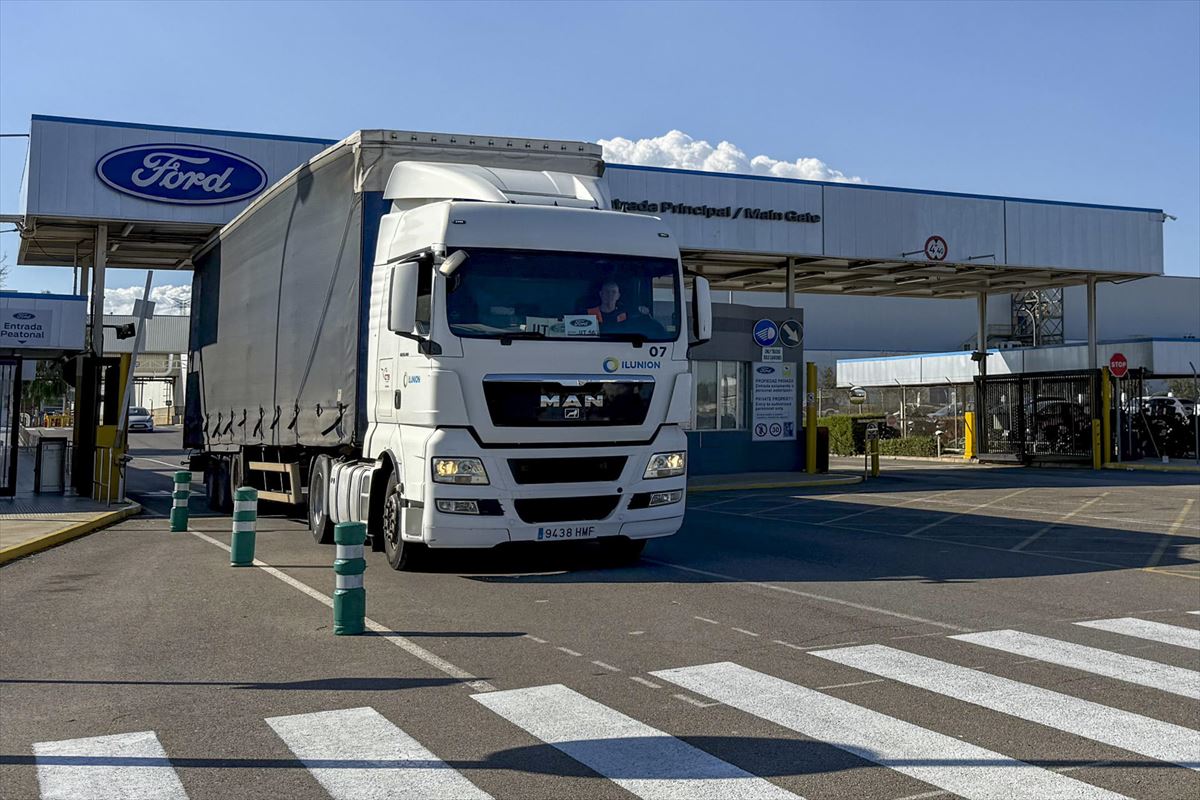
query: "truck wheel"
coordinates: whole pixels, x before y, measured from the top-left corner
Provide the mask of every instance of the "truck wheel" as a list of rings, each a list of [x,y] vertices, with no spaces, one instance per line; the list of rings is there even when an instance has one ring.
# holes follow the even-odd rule
[[[309,484],[307,514],[310,531],[317,544],[332,544],[334,540],[334,526],[329,513],[328,493],[330,473],[330,459],[323,454],[313,459],[309,472]]]
[[[608,562],[613,566],[624,566],[632,564],[639,560],[646,544],[646,539],[632,539],[625,537],[619,537],[605,543]]]
[[[384,551],[389,564],[394,570],[413,570],[424,554],[424,547],[423,543],[405,542],[401,534],[401,509],[403,505],[403,499],[398,491],[398,480],[394,471],[389,477],[385,492],[385,499],[382,517],[382,530]]]
[[[225,458],[213,457],[208,462],[205,468],[204,474],[206,501],[210,510],[220,514],[232,514],[232,495],[229,485],[228,467]]]

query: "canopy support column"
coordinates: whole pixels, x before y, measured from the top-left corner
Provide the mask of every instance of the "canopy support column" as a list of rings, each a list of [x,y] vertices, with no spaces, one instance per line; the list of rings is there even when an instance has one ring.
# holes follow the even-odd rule
[[[105,271],[107,255],[107,225],[102,224],[97,226],[94,247],[92,275],[91,340],[91,350],[94,355],[103,356],[103,327],[105,280]]]
[[[786,300],[785,304],[788,309],[795,308],[795,258],[788,257],[786,264],[786,281],[787,283],[785,296]]]
[[[1088,350],[1087,354],[1088,362],[1088,369],[1098,369],[1100,365],[1098,361],[1096,284],[1096,278],[1093,274],[1087,277],[1087,302]]]

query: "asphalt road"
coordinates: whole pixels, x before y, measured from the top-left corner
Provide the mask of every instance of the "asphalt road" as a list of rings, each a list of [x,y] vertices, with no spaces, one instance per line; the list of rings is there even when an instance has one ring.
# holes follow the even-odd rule
[[[885,465],[885,477],[864,486],[692,495],[684,531],[650,545],[639,565],[596,569],[596,550],[563,544],[439,555],[424,573],[395,573],[380,554],[369,554],[366,578],[371,635],[339,638],[332,634],[332,548],[314,545],[303,522],[278,516],[260,517],[257,556],[267,567],[235,569],[228,565],[229,519],[195,514],[191,533],[167,533],[170,478],[180,459],[177,434],[136,435],[129,489],[149,510],[141,518],[0,568],[0,796],[7,798],[358,798],[424,797],[571,798],[729,798],[1126,797],[1195,800],[1200,791],[1200,614],[1200,553],[1200,489],[1195,478],[1160,474]]]

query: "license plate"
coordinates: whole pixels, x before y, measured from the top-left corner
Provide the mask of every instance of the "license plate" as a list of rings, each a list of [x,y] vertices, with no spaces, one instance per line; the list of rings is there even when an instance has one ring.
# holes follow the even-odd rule
[[[536,540],[564,540],[594,538],[596,534],[596,525],[582,526],[538,527]]]

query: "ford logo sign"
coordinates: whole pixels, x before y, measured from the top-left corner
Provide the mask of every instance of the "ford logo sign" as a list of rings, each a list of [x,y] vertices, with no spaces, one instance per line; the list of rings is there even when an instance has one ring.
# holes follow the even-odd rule
[[[590,327],[592,323],[590,320],[584,319],[573,319],[570,324],[574,327]]]
[[[28,312],[17,312],[12,314],[13,318],[21,320],[28,320],[36,318],[36,314]]]
[[[772,374],[775,372],[775,368],[771,366],[760,366],[755,369],[760,374],[765,374],[763,375]]]
[[[267,185],[267,175],[259,165],[241,156],[227,151],[195,145],[167,144],[148,144],[122,148],[108,153],[97,162],[96,171],[101,180],[116,191],[155,202],[191,205],[204,205],[236,202],[259,194]]]

